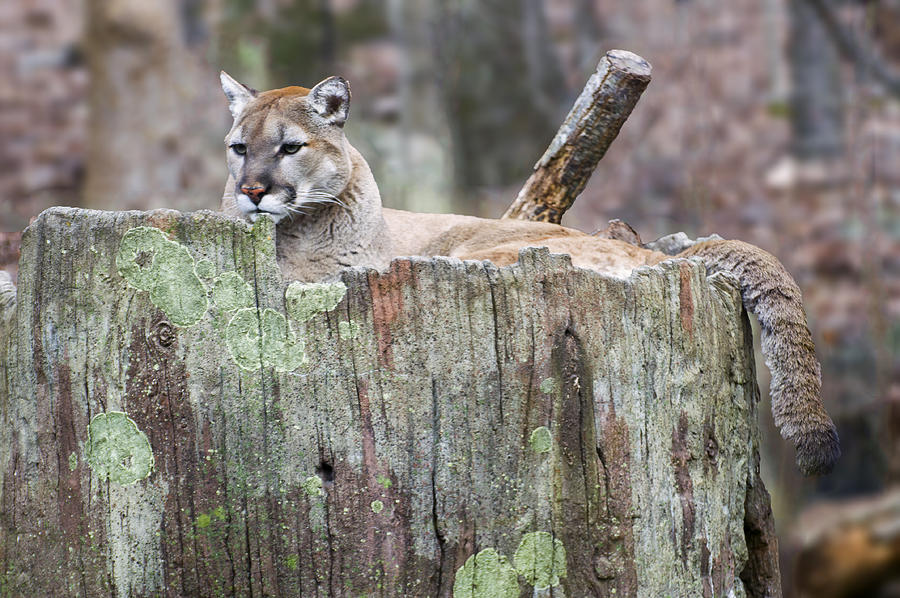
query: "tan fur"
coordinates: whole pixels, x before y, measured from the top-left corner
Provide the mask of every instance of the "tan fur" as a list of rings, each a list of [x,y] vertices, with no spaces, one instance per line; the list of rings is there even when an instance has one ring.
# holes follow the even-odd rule
[[[277,219],[277,250],[280,267],[287,278],[314,281],[337,277],[341,268],[361,265],[384,269],[395,256],[443,256],[490,261],[501,266],[517,262],[519,250],[528,246],[548,247],[552,253],[569,253],[575,265],[618,277],[627,277],[635,267],[656,264],[671,257],[621,240],[594,236],[554,224],[514,220],[493,220],[456,215],[414,213],[382,208],[379,192],[367,163],[344,137],[342,127],[349,105],[349,88],[341,78],[330,78],[311,89],[292,87],[260,93],[245,88],[223,73],[223,86],[236,119],[225,144],[238,139],[247,146],[247,156],[228,155],[229,177],[221,209],[244,218],[257,215],[253,211],[267,205]],[[701,258],[710,270],[726,270],[738,276],[745,308],[758,316],[763,332],[762,344],[772,376],[773,413],[783,436],[795,444],[799,467],[806,475],[829,472],[840,453],[836,431],[820,400],[820,374],[797,285],[775,257],[744,242],[719,240],[697,243],[678,256]],[[257,209],[246,201],[236,202],[243,181],[271,185],[271,195],[289,204],[286,209],[264,198]],[[293,196],[283,190],[302,187],[322,188],[333,194],[335,202],[307,201],[301,193]],[[277,151],[291,136],[308,138],[308,145],[294,156],[280,156]]]

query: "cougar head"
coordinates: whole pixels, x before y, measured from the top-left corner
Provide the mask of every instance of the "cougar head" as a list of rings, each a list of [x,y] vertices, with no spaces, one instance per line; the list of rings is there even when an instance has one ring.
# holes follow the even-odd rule
[[[348,82],[340,77],[329,77],[312,88],[290,87],[261,92],[243,85],[222,71],[220,77],[234,122],[225,139],[228,169],[234,181],[234,195],[237,207],[253,222],[262,213],[268,214],[277,222],[285,218],[312,214],[330,204],[341,204],[339,197],[351,177],[351,164],[343,128],[349,112],[350,90]]]

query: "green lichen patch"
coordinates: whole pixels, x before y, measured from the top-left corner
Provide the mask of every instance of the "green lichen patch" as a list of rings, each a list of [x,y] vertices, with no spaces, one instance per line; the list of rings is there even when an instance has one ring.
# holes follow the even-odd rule
[[[154,456],[149,442],[145,434],[139,429],[134,421],[123,412],[108,412],[99,414],[92,419],[88,427],[87,460],[89,465],[101,479],[107,479],[121,485],[133,484],[149,476],[154,466]]]
[[[389,477],[379,474],[376,478],[376,482],[380,485],[386,490],[392,487],[393,483]]]
[[[278,371],[291,371],[306,363],[305,344],[302,338],[298,338],[283,315],[270,308],[264,310],[260,319],[256,308],[245,308],[238,311],[229,322],[225,329],[226,344],[235,362],[241,367],[248,370],[256,370],[262,367],[273,367]]]
[[[294,281],[288,286],[285,292],[285,305],[288,313],[296,322],[305,322],[317,314],[333,310],[346,294],[347,289],[343,282],[327,283],[303,283]]]
[[[542,393],[549,394],[554,393],[557,389],[557,383],[552,377],[544,378],[539,387]]]
[[[134,287],[140,290],[149,291],[155,284],[154,275],[154,263],[156,259],[156,253],[170,241],[159,229],[148,227],[136,227],[127,231],[120,242],[120,247],[116,257],[117,272]]]
[[[198,529],[203,529],[209,527],[212,521],[210,514],[206,513],[201,513],[197,518],[195,524]]]
[[[493,548],[489,548],[469,557],[465,563],[456,573],[453,589],[453,598],[517,598],[519,594],[519,585],[516,571],[505,556],[501,555]]]
[[[384,503],[380,500],[376,500],[372,501],[370,507],[373,513],[378,514],[383,511],[384,507]]]
[[[359,325],[354,321],[340,321],[338,324],[339,337],[343,340],[353,340],[358,337],[359,329]]]
[[[214,282],[212,288],[212,299],[214,304],[220,309],[227,312],[247,307],[251,307],[254,303],[253,289],[237,272],[232,271],[221,274]]]
[[[292,555],[285,560],[285,565],[292,571],[297,571],[299,564],[299,560],[296,555]]]
[[[284,315],[268,307],[262,314],[262,333],[263,359],[265,364],[273,367],[278,371],[288,372],[294,370],[307,362],[305,351],[305,342],[295,334]]]
[[[275,223],[273,219],[269,217],[260,217],[252,225],[250,233],[254,250],[258,259],[275,258],[275,244],[273,240],[275,236]]]
[[[562,542],[547,532],[540,531],[526,534],[523,538],[514,555],[515,568],[526,580],[530,584],[539,590],[558,585],[561,578],[566,576],[566,552]]]
[[[541,426],[532,431],[528,442],[533,450],[538,453],[543,453],[551,451],[552,436],[548,428],[544,426]]]
[[[257,310],[252,308],[246,308],[238,311],[231,319],[225,329],[225,336],[226,344],[233,359],[241,368],[249,370],[256,370],[262,367],[262,356],[259,319]]]
[[[76,471],[78,464],[78,458],[75,452],[71,452],[68,458],[68,464],[70,471]]]
[[[213,263],[208,259],[204,259],[197,261],[195,266],[197,275],[203,280],[211,280],[215,275],[216,268]]]
[[[196,273],[195,262],[185,246],[168,239],[161,230],[151,227],[135,227],[126,232],[122,239],[116,259],[118,273],[135,288],[149,292],[151,302],[165,313],[173,323],[179,326],[190,326],[197,323],[207,310],[208,304],[205,286]]]
[[[301,486],[306,494],[311,497],[315,497],[324,496],[323,484],[321,478],[318,476],[309,476],[303,482]]]

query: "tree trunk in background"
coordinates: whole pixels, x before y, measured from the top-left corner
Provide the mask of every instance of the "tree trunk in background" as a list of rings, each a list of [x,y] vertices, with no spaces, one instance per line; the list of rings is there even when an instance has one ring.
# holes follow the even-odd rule
[[[643,269],[624,282],[571,267],[567,258],[529,249],[512,268],[440,258],[397,260],[386,274],[358,269],[343,272],[343,284],[283,286],[274,258],[274,227],[264,218],[253,229],[214,213],[103,213],[58,208],[41,215],[23,238],[19,292],[0,280],[0,503],[0,568],[4,593],[40,596],[270,595],[516,597],[556,584],[552,596],[779,596],[768,496],[757,478],[757,397],[750,331],[734,281],[686,260]]]
[[[209,158],[221,163],[221,153],[215,151],[203,133],[222,127],[207,122],[211,114],[224,124],[224,101],[222,111],[211,111],[207,99],[213,94],[219,95],[212,72],[202,67],[188,46],[186,39],[198,44],[205,38],[201,11],[194,1],[183,4],[177,0],[87,0],[87,30],[84,41],[90,75],[88,151],[84,194],[86,207],[106,209],[139,209],[176,205],[183,208],[214,207],[217,194],[200,194],[198,188],[209,189]],[[196,199],[188,190],[198,192]],[[224,181],[224,173],[215,175]]]
[[[577,63],[578,71],[587,72],[600,60],[602,54],[601,43],[603,36],[595,15],[594,0],[576,0],[573,13]]]
[[[422,105],[427,96],[422,94],[413,95],[413,74],[416,69],[413,64],[422,53],[414,51],[410,38],[414,36],[414,25],[409,17],[410,10],[405,0],[387,0],[388,21],[392,38],[397,48],[397,85],[396,96],[397,108],[396,112],[398,133],[402,141],[397,148],[398,167],[399,172],[410,172],[412,161],[410,142],[413,134],[413,124],[419,124],[420,118],[416,118],[422,111]],[[405,184],[395,185],[394,194],[391,198],[392,206],[401,209],[408,209],[408,195],[415,192],[415,181],[410,179],[401,179]],[[428,4],[420,0],[419,4]]]
[[[541,149],[554,135],[556,124],[566,115],[568,94],[558,61],[553,52],[542,7],[531,0],[518,0],[514,2],[457,3],[439,2],[436,21],[435,48],[439,86],[451,133],[456,179],[463,192],[487,186],[503,186],[526,178]]]
[[[90,97],[89,146],[84,196],[89,207],[113,209],[136,209],[147,206],[153,196],[174,198],[182,186],[180,158],[177,152],[181,133],[179,89],[172,83],[180,80],[177,70],[181,43],[181,25],[176,3],[171,0],[148,2],[144,0],[87,0],[88,14],[85,44],[91,78]]]
[[[840,155],[844,150],[844,125],[842,89],[837,50],[820,18],[806,0],[789,0],[790,27],[788,52],[792,81],[791,118],[793,137],[793,152],[799,159],[831,158]]]
[[[334,71],[336,62],[338,41],[336,24],[334,12],[332,8],[332,0],[319,0],[319,10],[322,17],[322,35],[320,53],[322,62],[329,73]]]

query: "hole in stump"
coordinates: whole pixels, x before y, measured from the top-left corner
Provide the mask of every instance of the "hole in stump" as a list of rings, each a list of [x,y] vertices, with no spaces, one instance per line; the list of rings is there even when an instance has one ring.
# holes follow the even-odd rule
[[[333,482],[334,476],[334,471],[332,465],[324,461],[322,461],[316,469],[316,472],[323,482],[324,483],[329,483]]]

